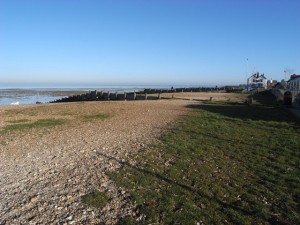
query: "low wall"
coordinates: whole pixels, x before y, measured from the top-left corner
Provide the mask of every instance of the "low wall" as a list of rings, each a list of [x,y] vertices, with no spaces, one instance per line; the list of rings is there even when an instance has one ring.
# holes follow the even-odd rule
[[[172,89],[174,88],[170,89],[144,89],[143,91],[135,92],[121,93],[113,92],[115,93],[99,91],[99,93],[97,90],[86,93],[79,95],[77,95],[71,96],[53,101],[50,103],[67,102],[90,101],[94,101],[123,100],[156,100],[161,98],[161,94],[166,93],[170,93],[193,92],[200,92],[219,91],[224,89],[216,88],[180,88]]]

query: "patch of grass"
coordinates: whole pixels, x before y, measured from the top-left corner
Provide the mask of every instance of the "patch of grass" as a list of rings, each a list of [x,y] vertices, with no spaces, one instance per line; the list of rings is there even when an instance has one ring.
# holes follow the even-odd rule
[[[84,196],[83,197],[82,199],[84,203],[89,205],[93,207],[100,208],[100,209],[104,207],[108,202],[109,201],[109,197],[104,193],[98,191],[94,191]]]
[[[71,112],[64,112],[59,115],[66,116],[73,116],[75,114]]]
[[[127,216],[125,217],[120,218],[118,222],[117,221],[117,225],[132,225],[136,224],[135,220],[133,220],[135,219],[129,216]]]
[[[106,119],[111,117],[111,115],[110,114],[102,113],[98,113],[100,114],[87,115],[83,116],[83,120],[86,122],[88,122],[94,120],[101,120]]]
[[[38,107],[33,108],[17,109],[10,109],[5,111],[5,114],[10,116],[15,115],[21,115],[36,116],[40,110],[44,109],[44,106],[40,106]]]
[[[61,125],[65,124],[66,121],[61,119],[41,119],[31,123],[21,123],[9,125],[5,127],[4,126],[4,131],[19,130],[26,129],[37,128],[53,126]]]
[[[21,119],[19,120],[15,120],[7,121],[5,122],[12,123],[21,123],[28,122],[31,120],[25,119]]]
[[[287,111],[281,108],[274,108],[259,106],[232,105],[227,103],[195,106],[192,113],[182,118],[177,125],[161,138],[162,143],[153,147],[146,149],[135,156],[137,165],[124,164],[123,168],[116,172],[110,172],[109,176],[120,186],[125,187],[131,195],[133,201],[137,204],[140,215],[145,215],[142,224],[194,224],[198,223],[209,224],[300,224],[299,204],[300,200],[300,135],[299,122]],[[121,220],[123,224],[134,224],[133,218]]]

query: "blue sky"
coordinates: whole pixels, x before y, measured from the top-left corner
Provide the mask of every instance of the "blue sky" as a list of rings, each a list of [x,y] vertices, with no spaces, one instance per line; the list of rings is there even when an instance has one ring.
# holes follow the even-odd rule
[[[265,74],[267,78],[280,80],[284,78],[284,70],[288,69],[291,73],[300,73],[300,21],[299,14],[300,0],[159,0],[50,0],[0,0],[0,84],[19,84],[32,83],[57,84],[84,83],[88,84],[133,85],[139,84],[144,85],[154,84],[165,85],[187,85],[191,86],[236,84],[245,83],[248,57],[248,75],[254,70]]]

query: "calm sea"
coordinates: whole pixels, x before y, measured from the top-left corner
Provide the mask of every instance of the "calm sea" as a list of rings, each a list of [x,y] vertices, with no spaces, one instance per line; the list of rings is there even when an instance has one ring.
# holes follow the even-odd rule
[[[0,105],[6,105],[29,104],[34,104],[37,102],[46,103],[69,96],[74,95],[80,94],[95,90],[102,91],[116,92],[120,93],[125,92],[139,91],[145,88],[171,88],[164,86],[145,86],[147,87],[139,86],[106,86],[87,88],[89,87],[72,87],[64,88],[66,87],[57,88],[59,87],[51,88],[24,87],[18,87],[8,88],[0,84]]]

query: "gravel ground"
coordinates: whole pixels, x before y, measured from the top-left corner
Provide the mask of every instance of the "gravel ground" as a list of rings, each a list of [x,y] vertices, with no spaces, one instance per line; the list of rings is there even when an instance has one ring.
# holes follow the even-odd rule
[[[190,104],[200,104],[195,99],[209,98],[210,94],[181,94],[182,100],[136,101],[116,102],[95,102],[36,105],[4,106],[0,107],[0,153],[0,224],[116,224],[118,219],[127,215],[135,216],[135,206],[129,201],[129,197],[126,191],[116,187],[114,183],[107,177],[106,172],[119,168],[122,162],[130,159],[130,155],[142,150],[148,144],[155,143],[165,128],[179,116],[187,113],[190,109],[186,106]],[[31,122],[45,118],[63,119],[69,122],[60,126],[19,130],[8,132],[3,132],[5,126],[10,125],[9,121],[25,119]],[[82,196],[95,190],[105,192],[110,198],[109,203],[101,210],[88,206],[82,202]],[[83,121],[83,115],[93,115],[99,113],[107,113],[112,117],[102,120]],[[231,98],[229,94],[213,96],[222,99]]]

